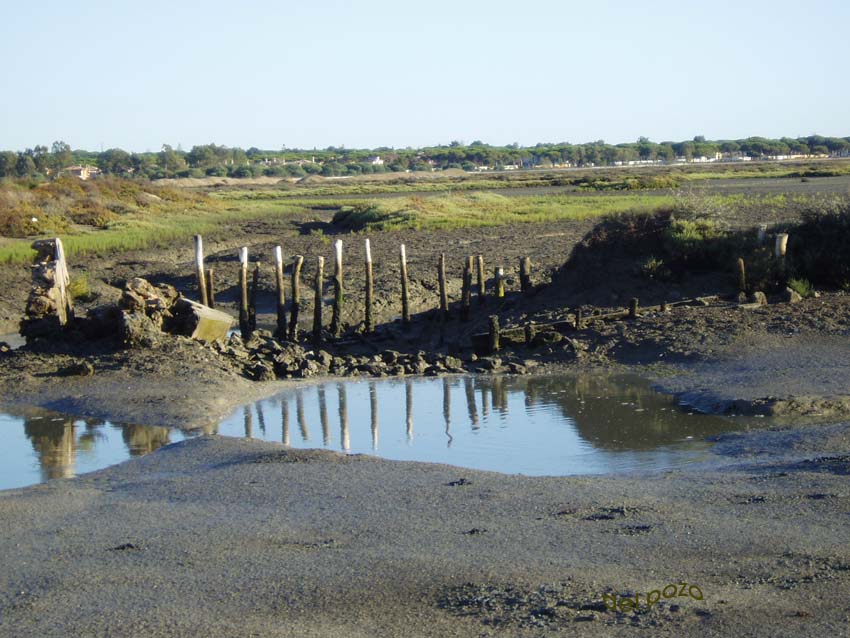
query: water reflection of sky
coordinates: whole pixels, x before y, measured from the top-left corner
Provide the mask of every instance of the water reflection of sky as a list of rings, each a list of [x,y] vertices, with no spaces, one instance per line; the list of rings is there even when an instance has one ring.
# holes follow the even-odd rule
[[[586,377],[459,377],[345,381],[300,385],[278,395],[237,410],[219,425],[217,433],[281,442],[296,448],[324,448],[352,453],[372,454],[391,459],[444,463],[473,468],[532,475],[566,475],[664,469],[706,458],[710,446],[701,439],[710,434],[746,426],[743,422],[690,413],[677,407],[670,397],[654,393],[646,382],[636,378]],[[0,475],[0,487],[8,488],[91,471],[185,438],[179,431],[136,425],[117,425],[95,420],[78,419],[41,411],[29,411],[16,415],[0,415],[0,430],[4,437]]]

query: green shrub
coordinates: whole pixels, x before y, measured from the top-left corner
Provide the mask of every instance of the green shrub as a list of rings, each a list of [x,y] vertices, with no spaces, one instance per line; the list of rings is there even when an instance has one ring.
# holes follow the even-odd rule
[[[812,296],[813,290],[811,283],[806,279],[793,278],[788,281],[788,287],[795,291],[802,297],[806,298]]]
[[[803,220],[800,225],[790,230],[788,250],[788,259],[791,272],[798,278],[804,278],[818,286],[846,289],[850,286],[850,200],[845,199],[837,202],[827,203],[803,213]]]

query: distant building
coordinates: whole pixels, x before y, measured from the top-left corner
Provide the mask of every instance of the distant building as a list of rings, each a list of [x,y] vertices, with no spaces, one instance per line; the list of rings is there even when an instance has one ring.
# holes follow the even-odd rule
[[[89,166],[76,165],[63,168],[61,172],[70,175],[77,177],[82,180],[87,180],[97,175],[101,172],[97,167]]]
[[[367,158],[366,163],[376,166],[384,165],[384,160],[379,156],[373,156],[375,157],[371,157]]]

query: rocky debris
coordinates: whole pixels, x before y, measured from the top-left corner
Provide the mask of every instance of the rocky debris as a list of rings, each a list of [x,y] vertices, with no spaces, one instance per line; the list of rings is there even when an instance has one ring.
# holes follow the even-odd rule
[[[0,341],[0,354],[4,354],[12,351],[11,347],[8,343]]]
[[[139,312],[130,312],[125,310],[120,313],[118,325],[120,338],[123,345],[130,348],[151,348],[155,346],[160,342],[163,333],[153,320],[149,318],[146,314]]]
[[[137,277],[128,281],[119,300],[119,307],[131,313],[143,313],[149,318],[162,330],[165,321],[172,318],[175,304],[181,296],[173,286],[163,284],[155,287],[144,279]]]
[[[29,340],[59,335],[66,324],[74,318],[73,302],[67,288],[70,281],[61,241],[58,239],[37,240],[31,245],[37,252],[32,269],[32,285],[25,309],[25,316],[20,325],[20,333]]]

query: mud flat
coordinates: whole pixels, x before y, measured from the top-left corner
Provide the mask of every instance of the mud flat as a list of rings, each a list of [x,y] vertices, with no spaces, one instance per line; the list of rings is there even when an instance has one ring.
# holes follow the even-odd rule
[[[833,453],[838,443],[847,451],[847,423],[813,430],[721,436],[717,466],[645,476],[574,478],[531,478],[314,451],[292,451],[275,444],[206,437],[176,444],[145,457],[82,477],[0,494],[4,533],[0,541],[4,566],[0,580],[0,636],[108,635],[112,636],[237,635],[395,636],[566,635],[841,635],[847,626],[850,553],[847,549],[850,455]],[[673,584],[677,593],[646,608],[646,597]],[[616,595],[624,611],[607,609],[603,597]],[[621,601],[639,594],[637,614]],[[697,587],[681,597],[682,583]]]
[[[742,308],[719,297],[614,323],[592,320],[578,329],[482,358],[472,354],[468,338],[486,323],[486,311],[468,325],[453,321],[453,364],[485,374],[515,371],[532,373],[632,370],[705,410],[784,416],[765,430],[715,436],[714,460],[682,471],[612,477],[533,478],[314,451],[294,451],[275,444],[204,437],[175,444],[148,456],[77,478],[1,493],[0,636],[234,636],[394,636],[685,635],[818,636],[846,634],[850,612],[846,595],[850,581],[850,425],[847,421],[846,388],[850,386],[850,296],[835,292],[791,304],[773,298],[768,306]],[[262,351],[206,346],[175,336],[145,349],[121,349],[107,343],[44,345],[0,353],[3,400],[126,422],[196,428],[215,422],[232,409],[293,381],[250,381],[245,370]],[[716,291],[723,278],[687,280],[675,292],[615,276],[601,289],[582,292],[551,275],[582,231],[577,225],[550,224],[518,247],[509,228],[479,230],[473,235],[450,231],[413,235],[430,274],[436,254],[447,252],[456,266],[469,251],[515,258],[528,251],[535,263],[535,284],[550,284],[542,295],[510,296],[500,308],[505,321],[565,322],[576,305],[616,307],[635,294],[648,303]],[[420,359],[417,350],[439,347],[439,331],[425,313],[434,306],[435,274],[412,276],[414,330],[402,330],[394,321],[394,300],[375,309],[385,327],[373,358],[336,369],[376,372],[382,348]],[[142,261],[94,261],[87,266],[106,297],[132,275],[190,288],[189,267],[167,252]],[[372,236],[386,263],[393,263],[401,233]],[[375,288],[391,301],[398,290],[395,270],[387,269]],[[328,248],[313,236],[300,236],[297,252]],[[229,275],[224,274],[223,307],[234,303]],[[232,262],[231,247],[224,247],[220,264]],[[268,311],[259,315],[261,325],[273,322]],[[356,292],[349,307],[360,308]]]

